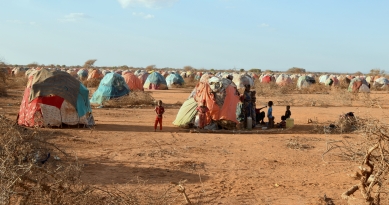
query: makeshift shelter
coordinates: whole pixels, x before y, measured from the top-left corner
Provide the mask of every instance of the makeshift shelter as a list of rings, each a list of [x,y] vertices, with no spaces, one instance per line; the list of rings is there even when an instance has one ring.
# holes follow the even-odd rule
[[[335,87],[339,86],[340,83],[337,77],[333,75],[332,75],[325,81],[324,85],[325,83],[325,86],[331,86]]]
[[[319,78],[319,83],[324,84],[326,84],[324,83],[328,80],[326,79],[329,79],[329,75],[325,74],[327,75],[321,75]]]
[[[243,75],[239,74],[233,74],[233,83],[236,85],[237,89],[244,89],[246,85],[251,85],[249,86],[254,87],[254,80],[251,78],[252,77],[244,74]]]
[[[88,89],[79,81],[66,72],[58,71],[50,71],[46,69],[42,69],[30,77],[26,88],[20,108],[17,121],[19,125],[31,127],[44,127],[61,126],[62,124],[75,125],[79,124],[90,125],[94,125],[93,118],[88,97],[89,93]]]
[[[384,88],[385,86],[389,85],[389,81],[388,79],[384,77],[382,77],[375,79],[375,80],[373,84],[373,86],[378,87]]]
[[[270,83],[271,81],[271,76],[270,75],[266,75],[262,77],[261,80],[262,83]]]
[[[89,73],[88,76],[87,80],[96,79],[101,79],[105,76],[103,74],[100,70],[96,69],[91,70],[93,71],[87,72]]]
[[[182,76],[177,73],[173,73],[169,74],[166,78],[166,82],[168,87],[171,87],[173,85],[183,85],[185,81],[184,80]]]
[[[358,77],[354,77],[350,82],[348,89],[349,92],[370,92],[370,90],[368,86],[368,84],[365,79],[360,78]]]
[[[143,85],[140,79],[132,73],[130,72],[126,72],[123,76],[124,79],[126,83],[131,91],[137,91],[135,90],[142,91],[143,91]]]
[[[293,83],[292,79],[287,75],[286,74],[282,74],[278,76],[276,80],[276,84],[280,86],[285,86]]]
[[[166,80],[165,79],[159,72],[152,72],[147,78],[143,86],[143,88],[148,89],[159,90],[163,90],[168,89]]]
[[[308,76],[304,75],[306,76],[300,76],[297,81],[297,88],[300,89],[309,87],[310,85],[315,83],[315,79],[312,77]]]
[[[95,104],[99,104],[99,105],[103,104],[103,102],[110,100],[110,99],[120,97],[129,94],[130,90],[123,77],[120,75],[116,73],[108,73],[100,82],[98,89],[95,92],[90,100],[90,103]]]
[[[206,125],[208,125],[212,122],[216,122],[220,126],[226,126],[230,128],[234,128],[237,122],[236,117],[236,107],[239,101],[239,96],[237,93],[236,87],[234,87],[232,81],[228,79],[215,77],[211,77],[207,74],[204,74],[195,88],[188,100],[184,102],[179,111],[173,124],[177,126],[186,126],[192,122],[194,125],[194,120],[197,113],[196,108],[205,100],[207,106],[209,110],[206,116]]]
[[[86,69],[80,69],[77,73],[78,76],[80,80],[86,80],[88,77],[88,70]]]

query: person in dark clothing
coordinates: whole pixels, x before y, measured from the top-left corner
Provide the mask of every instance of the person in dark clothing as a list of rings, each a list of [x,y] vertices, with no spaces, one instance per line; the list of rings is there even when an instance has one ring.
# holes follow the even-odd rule
[[[286,110],[285,115],[284,115],[286,119],[290,118],[291,114],[290,108],[289,104],[287,107],[286,105]]]
[[[264,120],[265,116],[265,112],[260,110],[263,110],[261,109],[268,107],[266,106],[258,109],[256,107],[255,111],[256,115],[256,120],[257,124],[265,124]]]

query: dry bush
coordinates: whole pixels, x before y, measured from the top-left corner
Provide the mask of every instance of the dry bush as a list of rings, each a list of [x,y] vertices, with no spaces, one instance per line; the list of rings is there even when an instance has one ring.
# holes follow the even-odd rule
[[[388,188],[388,183],[387,179],[389,171],[389,124],[380,120],[371,117],[366,119],[358,118],[352,122],[355,127],[354,133],[357,133],[360,138],[361,143],[356,143],[357,140],[350,141],[345,138],[341,140],[327,142],[327,149],[323,154],[323,161],[325,155],[337,156],[344,160],[348,160],[361,163],[357,170],[349,175],[354,181],[354,185],[350,189],[343,193],[341,197],[350,203],[358,201],[359,204],[369,204],[376,205],[381,204],[383,195],[387,200],[382,204],[388,204],[388,196],[386,192]],[[358,189],[361,194],[352,196]]]
[[[88,188],[79,183],[79,178],[81,173],[81,169],[76,160],[52,144],[47,142],[45,138],[51,136],[44,136],[44,134],[36,130],[30,130],[16,125],[3,116],[0,116],[0,158],[2,163],[0,165],[1,178],[0,189],[0,204],[87,204],[83,197],[84,194],[88,194]]]
[[[138,181],[138,186],[131,188],[126,191],[120,190],[114,185],[108,188],[88,185],[81,181],[80,177],[83,173],[81,164],[76,157],[61,149],[56,145],[47,141],[47,139],[55,137],[55,132],[48,133],[37,129],[28,129],[17,125],[13,122],[1,115],[0,116],[0,181],[0,204],[79,204],[83,205],[92,204],[100,205],[107,204],[123,204],[127,205],[158,204],[172,204],[190,200],[188,196],[185,192],[185,188],[182,181],[168,185],[166,189],[162,192],[151,191],[150,186],[144,182]],[[201,197],[195,204],[204,204],[204,193],[199,193]],[[174,188],[179,188],[176,192]]]
[[[149,92],[137,91],[133,91],[128,95],[117,98],[112,99],[104,103],[104,106],[109,107],[118,107],[116,108],[125,107],[129,107],[141,105],[149,105],[147,106],[154,105],[155,103],[155,99],[151,96]]]
[[[286,144],[286,148],[287,147],[290,149],[299,150],[303,150],[310,149],[314,148],[314,147],[308,144],[304,144],[301,139],[300,140],[297,136],[297,138],[289,139],[288,140]]]
[[[198,81],[195,80],[194,77],[187,77],[189,78],[184,78],[185,83],[184,83],[183,87],[186,88],[195,88],[196,84],[197,86]]]
[[[8,89],[13,88],[17,88],[26,87],[27,85],[28,80],[25,76],[24,73],[22,76],[18,77],[14,77],[8,80],[7,83],[7,87]]]
[[[88,80],[82,80],[81,82],[85,87],[90,88],[94,88],[99,86],[101,79],[92,79]]]

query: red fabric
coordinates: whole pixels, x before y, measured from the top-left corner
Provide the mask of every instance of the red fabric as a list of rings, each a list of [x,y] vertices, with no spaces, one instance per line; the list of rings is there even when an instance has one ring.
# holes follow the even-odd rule
[[[198,107],[197,108],[197,109],[199,113],[199,128],[204,128],[204,127],[206,124],[206,115],[209,110],[206,106],[200,106]]]
[[[237,93],[236,88],[230,85],[226,88],[226,96],[222,107],[219,114],[219,118],[222,119],[229,120],[238,123],[238,122],[236,119],[236,109],[237,105],[240,101],[239,96]]]
[[[271,77],[269,76],[264,76],[262,79],[262,83],[270,83],[271,81]]]
[[[210,84],[201,82],[196,85],[196,93],[194,97],[195,101],[198,102],[198,105],[201,106],[204,99],[206,102],[206,106],[208,107],[209,111],[206,115],[206,122],[204,123],[209,124],[211,121],[211,119],[215,120],[219,120],[219,116],[220,108],[216,103],[214,97],[214,96],[211,92],[211,90],[209,85]]]
[[[162,116],[160,119],[157,115],[156,117],[154,127],[155,131],[157,128],[158,122],[160,126],[160,130],[162,130]]]
[[[53,106],[58,107],[56,108],[60,109],[64,100],[62,97],[56,96],[47,96],[45,97],[40,97],[36,98],[37,102],[35,103],[40,103]]]
[[[143,88],[143,84],[141,80],[142,79],[140,79],[132,73],[125,73],[123,76],[125,81],[128,86],[129,86],[130,90],[138,90],[142,91],[144,90]]]
[[[162,117],[162,116],[164,113],[164,107],[162,106],[157,106],[155,107],[155,111],[157,115],[157,117],[163,118]]]

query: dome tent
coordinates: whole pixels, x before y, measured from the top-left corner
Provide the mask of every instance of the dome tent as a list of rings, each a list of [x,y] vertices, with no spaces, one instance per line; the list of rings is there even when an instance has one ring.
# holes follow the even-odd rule
[[[88,97],[89,93],[88,89],[76,79],[66,72],[58,71],[50,71],[46,69],[42,69],[30,77],[26,88],[24,94],[17,120],[19,125],[31,127],[54,126],[61,126],[62,123],[70,125],[82,124],[89,125],[94,125],[93,117],[92,115]]]
[[[126,83],[131,91],[137,90],[141,91],[145,90],[143,88],[143,85],[141,81],[137,76],[130,72],[126,72],[126,73],[122,75]]]
[[[186,126],[194,122],[195,117],[197,113],[196,108],[205,100],[209,111],[206,116],[206,125],[210,124],[212,121],[216,121],[218,124],[227,126],[231,125],[235,126],[237,122],[236,117],[236,107],[239,101],[239,96],[235,87],[231,80],[223,78],[213,77],[206,74],[201,77],[200,82],[196,86],[194,90],[188,99],[183,104],[178,112],[173,124],[177,126]]]
[[[348,89],[349,92],[370,92],[370,90],[368,86],[368,84],[365,79],[358,77],[354,77],[350,82]]]
[[[286,74],[282,74],[278,76],[276,80],[276,84],[280,86],[285,86],[293,83],[292,79],[287,75]]]
[[[168,89],[166,80],[165,79],[159,72],[152,72],[147,78],[143,86],[143,88],[148,89],[159,90],[163,90]]]
[[[123,77],[120,75],[116,73],[109,73],[104,76],[104,77],[100,82],[98,89],[95,92],[90,100],[90,103],[95,104],[100,104],[100,105],[104,102],[110,100],[111,98],[115,98],[123,96],[129,94],[130,90]]]
[[[297,88],[300,89],[309,87],[310,85],[315,83],[315,79],[313,77],[307,76],[300,76],[298,79],[297,84]]]
[[[171,87],[173,85],[182,85],[184,84],[184,80],[182,76],[177,73],[174,73],[174,72],[170,74],[166,77],[166,82],[168,87]]]

